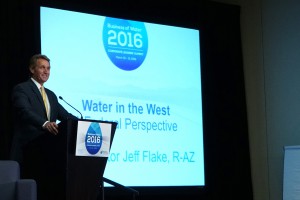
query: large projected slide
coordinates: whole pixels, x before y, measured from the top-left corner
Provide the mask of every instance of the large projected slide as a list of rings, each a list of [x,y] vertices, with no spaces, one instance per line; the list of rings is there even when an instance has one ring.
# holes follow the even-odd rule
[[[201,186],[205,185],[201,86],[200,63],[200,35],[199,30],[116,18],[51,8],[41,7],[41,51],[50,58],[51,72],[49,81],[44,85],[53,91],[67,102],[80,111],[84,119],[90,119],[119,122],[117,128],[105,170],[104,177],[127,186]],[[63,101],[59,100],[68,111],[79,117],[79,113]],[[90,142],[100,142],[96,140]]]

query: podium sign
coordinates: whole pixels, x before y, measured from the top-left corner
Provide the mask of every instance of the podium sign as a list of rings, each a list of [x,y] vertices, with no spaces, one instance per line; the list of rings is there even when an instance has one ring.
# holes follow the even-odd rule
[[[85,156],[104,157],[108,157],[109,155],[110,146],[111,132],[112,124],[100,122],[82,121],[78,121],[76,142],[75,153],[76,156]]]

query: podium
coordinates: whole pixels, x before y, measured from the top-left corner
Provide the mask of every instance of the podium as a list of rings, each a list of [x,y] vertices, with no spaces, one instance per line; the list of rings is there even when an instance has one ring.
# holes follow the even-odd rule
[[[112,122],[93,120],[68,120],[59,123],[59,134],[55,136],[51,134],[45,134],[38,137],[28,145],[24,151],[24,171],[25,177],[32,178],[37,181],[38,199],[41,200],[96,200],[99,196],[100,188],[103,182],[103,176],[108,157],[109,152],[117,126],[117,122]],[[106,149],[102,150],[106,144]],[[96,126],[97,131],[93,126]]]

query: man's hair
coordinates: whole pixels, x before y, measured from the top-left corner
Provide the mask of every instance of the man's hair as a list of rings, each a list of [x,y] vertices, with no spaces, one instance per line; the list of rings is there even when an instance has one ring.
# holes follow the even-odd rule
[[[46,55],[40,54],[37,54],[33,55],[30,59],[29,64],[29,72],[31,76],[31,72],[30,69],[31,69],[35,68],[37,64],[37,60],[39,59],[43,59],[48,61],[49,63],[50,61],[50,60]]]

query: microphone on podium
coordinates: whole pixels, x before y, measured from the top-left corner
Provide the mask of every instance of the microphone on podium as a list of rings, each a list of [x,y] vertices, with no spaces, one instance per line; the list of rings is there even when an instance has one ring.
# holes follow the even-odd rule
[[[79,111],[74,107],[67,102],[60,96],[59,95],[59,99],[63,100],[64,102],[75,110],[80,114],[81,118],[82,120],[83,118],[83,117],[80,111]]]

